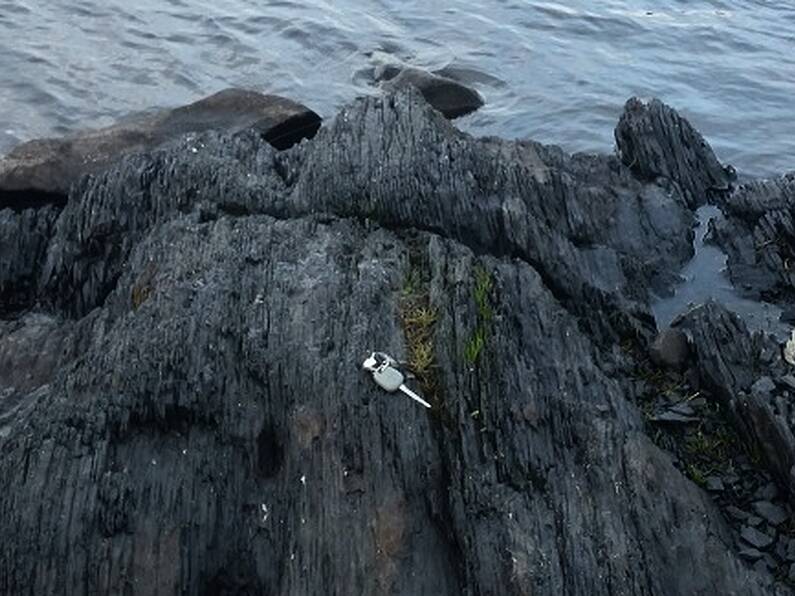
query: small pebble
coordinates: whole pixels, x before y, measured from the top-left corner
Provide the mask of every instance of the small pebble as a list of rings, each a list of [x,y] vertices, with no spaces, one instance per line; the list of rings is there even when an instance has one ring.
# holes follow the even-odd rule
[[[795,539],[790,539],[787,548],[786,555],[786,559],[790,561],[795,562]]]
[[[758,501],[753,504],[753,508],[755,512],[773,526],[779,526],[789,518],[788,512],[784,509],[768,501]]]
[[[735,485],[739,483],[740,477],[735,474],[731,474],[723,477],[723,481],[727,484],[731,485]]]
[[[751,392],[754,396],[764,400],[770,399],[771,395],[775,390],[775,384],[769,376],[765,376],[756,381],[751,387]]]
[[[748,525],[756,527],[760,525],[763,521],[761,517],[755,516],[752,515],[747,518],[746,522]]]
[[[765,575],[769,573],[767,566],[764,560],[760,559],[753,565],[753,569],[758,573]]]
[[[742,521],[746,520],[750,515],[735,506],[731,505],[726,507],[726,511],[734,520]]]
[[[686,403],[679,403],[670,409],[674,412],[683,416],[691,416],[695,415],[695,412],[691,406]]]
[[[776,561],[774,557],[767,553],[766,553],[763,558],[769,570],[776,570],[779,566],[778,562]]]
[[[739,556],[747,560],[751,561],[755,561],[760,559],[763,557],[763,553],[756,549],[747,547],[739,550]]]
[[[767,500],[769,501],[776,498],[778,494],[778,490],[774,482],[768,482],[763,486],[758,489],[755,494],[755,498],[761,500]]]
[[[765,549],[771,546],[774,541],[772,537],[752,527],[746,526],[741,530],[741,537],[745,542],[758,549]]]
[[[787,386],[795,391],[795,376],[791,375],[786,375],[779,378],[780,383]]]
[[[718,477],[714,476],[709,476],[711,477],[707,477],[705,481],[706,489],[711,492],[721,492],[725,490],[722,480]]]

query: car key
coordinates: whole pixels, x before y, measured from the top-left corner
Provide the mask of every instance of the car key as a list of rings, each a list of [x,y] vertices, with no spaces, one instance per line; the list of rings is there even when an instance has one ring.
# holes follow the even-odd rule
[[[396,368],[397,362],[392,358],[384,353],[374,352],[363,364],[363,368],[371,372],[374,380],[379,386],[388,392],[392,393],[399,390],[411,398],[427,408],[431,408],[431,405],[414,392],[407,387],[404,382],[405,378],[402,372]]]

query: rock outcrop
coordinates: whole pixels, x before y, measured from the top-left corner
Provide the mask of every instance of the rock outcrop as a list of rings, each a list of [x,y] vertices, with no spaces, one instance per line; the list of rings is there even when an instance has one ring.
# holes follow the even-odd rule
[[[41,203],[62,203],[71,185],[84,175],[102,171],[126,154],[147,151],[189,133],[217,130],[231,134],[248,129],[255,129],[274,147],[286,149],[302,139],[314,136],[320,126],[321,118],[305,106],[282,97],[240,89],[228,89],[186,106],[151,114],[143,114],[107,128],[82,132],[72,137],[36,140],[21,144],[0,160],[0,208],[9,207],[23,208]]]
[[[726,217],[712,229],[714,239],[728,255],[727,263],[729,274],[736,287],[752,298],[765,300],[779,304],[785,308],[789,319],[793,319],[793,300],[795,296],[795,220],[792,215],[795,202],[795,172],[776,179],[757,180],[744,183],[735,192],[721,199],[720,206]]]
[[[657,100],[645,102],[633,97],[627,103],[615,132],[616,143],[623,163],[641,177],[652,180],[662,177],[677,183],[685,200],[691,208],[705,204],[710,196],[723,194],[728,190],[735,177],[732,167],[721,165],[705,139],[683,118],[676,111]]]
[[[3,271],[5,317],[0,338],[0,592],[12,594],[567,594],[790,594],[789,589],[740,556],[728,523],[709,495],[681,473],[646,434],[630,345],[648,345],[657,334],[648,306],[650,289],[669,282],[693,251],[689,188],[700,163],[669,164],[666,178],[648,182],[612,156],[573,156],[537,143],[472,138],[456,130],[412,89],[382,98],[367,98],[346,109],[310,142],[279,153],[253,131],[230,136],[211,131],[145,154],[127,157],[100,175],[84,177],[54,220],[49,208],[0,211],[0,230],[37,229],[37,240],[7,243]],[[374,348],[415,363],[426,349],[418,379],[432,410],[379,391],[359,365]],[[648,155],[646,144],[663,144],[682,155],[679,131],[662,128],[633,142],[637,155]],[[694,338],[698,362],[711,363],[711,343]],[[404,329],[413,320],[426,325],[423,345]]]

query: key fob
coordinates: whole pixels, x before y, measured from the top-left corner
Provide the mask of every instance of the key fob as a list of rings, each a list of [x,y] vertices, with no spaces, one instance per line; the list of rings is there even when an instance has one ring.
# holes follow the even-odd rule
[[[398,370],[389,365],[378,368],[380,369],[373,372],[373,377],[376,383],[385,390],[389,392],[396,392],[404,382],[404,375]]]

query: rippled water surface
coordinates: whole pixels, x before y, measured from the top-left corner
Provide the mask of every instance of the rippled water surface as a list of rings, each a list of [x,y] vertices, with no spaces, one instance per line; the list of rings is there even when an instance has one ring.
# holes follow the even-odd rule
[[[247,86],[293,97],[328,117],[354,96],[373,92],[367,73],[376,52],[430,68],[453,66],[486,97],[487,108],[459,122],[469,132],[554,142],[569,150],[611,151],[612,131],[624,101],[631,95],[657,96],[683,111],[711,141],[722,159],[753,175],[769,175],[795,168],[795,2],[771,0],[568,0],[564,3],[529,0],[421,0],[310,0],[305,2],[248,0],[51,0],[0,0],[0,153],[21,140],[107,124],[133,111],[188,102],[228,86]]]

